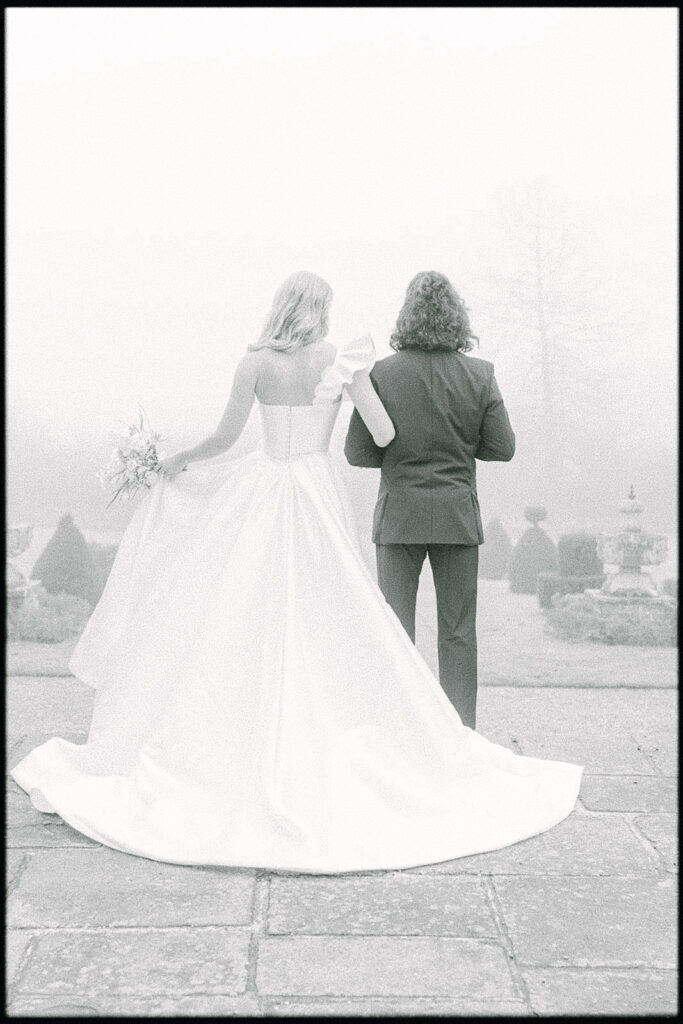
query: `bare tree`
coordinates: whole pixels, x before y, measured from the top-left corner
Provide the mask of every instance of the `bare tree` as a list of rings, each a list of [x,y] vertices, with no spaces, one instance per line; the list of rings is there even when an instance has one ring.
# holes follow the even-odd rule
[[[560,499],[565,496],[586,463],[594,460],[596,436],[605,444],[616,441],[625,404],[619,393],[617,374],[609,364],[612,339],[634,328],[617,319],[610,309],[610,297],[600,285],[600,260],[586,227],[579,231],[570,201],[541,177],[531,183],[514,187],[501,199],[497,221],[497,244],[489,265],[488,334],[505,342],[501,354],[514,358],[516,380],[521,382],[527,419],[525,426],[533,453],[534,480],[529,483]]]

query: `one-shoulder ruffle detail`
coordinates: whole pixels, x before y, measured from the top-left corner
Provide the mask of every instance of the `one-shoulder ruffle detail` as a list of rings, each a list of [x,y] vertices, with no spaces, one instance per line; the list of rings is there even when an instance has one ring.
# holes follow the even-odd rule
[[[326,367],[315,390],[313,402],[317,404],[337,401],[342,395],[344,386],[350,384],[357,373],[364,371],[369,372],[375,364],[376,356],[374,344],[371,336],[367,334],[355,340],[345,348],[338,351],[333,363]]]

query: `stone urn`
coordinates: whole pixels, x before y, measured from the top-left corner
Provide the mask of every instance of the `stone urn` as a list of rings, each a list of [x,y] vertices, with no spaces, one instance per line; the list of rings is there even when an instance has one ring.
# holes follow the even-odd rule
[[[18,567],[14,565],[12,560],[25,552],[31,543],[33,532],[33,526],[26,524],[6,526],[6,593],[9,613],[15,612],[21,607],[30,591],[37,585],[28,580]]]

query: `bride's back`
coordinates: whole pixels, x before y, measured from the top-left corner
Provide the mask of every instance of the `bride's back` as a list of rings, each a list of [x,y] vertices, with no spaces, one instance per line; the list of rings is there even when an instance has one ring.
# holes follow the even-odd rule
[[[284,352],[269,348],[264,348],[259,351],[259,362],[255,392],[257,398],[262,404],[273,405],[308,405],[312,404],[316,387],[320,380],[323,370],[334,361],[336,350],[332,344],[324,340],[298,348],[291,352]]]

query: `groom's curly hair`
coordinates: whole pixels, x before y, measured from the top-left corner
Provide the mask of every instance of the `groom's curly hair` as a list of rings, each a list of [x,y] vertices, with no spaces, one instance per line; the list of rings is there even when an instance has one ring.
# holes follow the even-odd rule
[[[471,331],[467,307],[445,275],[434,271],[419,272],[409,284],[403,306],[400,311],[390,343],[393,349],[416,348],[426,351],[441,350],[470,351],[479,340]]]

